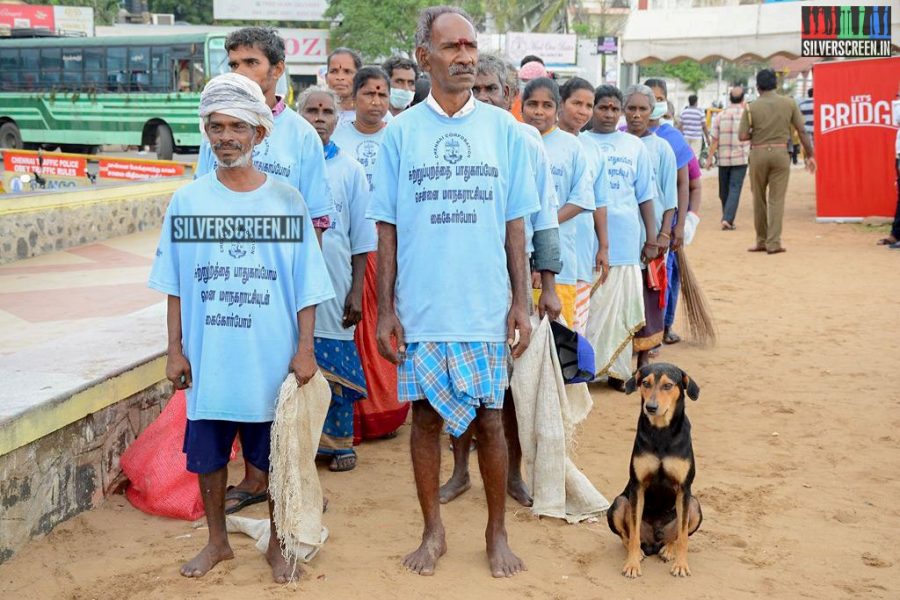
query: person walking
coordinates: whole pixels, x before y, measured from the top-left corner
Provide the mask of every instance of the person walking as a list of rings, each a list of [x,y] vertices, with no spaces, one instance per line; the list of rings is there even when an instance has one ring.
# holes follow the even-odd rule
[[[742,186],[748,166],[749,145],[738,138],[740,124],[744,110],[744,88],[737,84],[731,90],[729,95],[730,105],[717,115],[712,122],[710,151],[707,157],[705,166],[708,170],[712,166],[713,158],[717,152],[719,193],[722,209],[721,226],[723,230],[735,230],[734,222],[739,203]]]

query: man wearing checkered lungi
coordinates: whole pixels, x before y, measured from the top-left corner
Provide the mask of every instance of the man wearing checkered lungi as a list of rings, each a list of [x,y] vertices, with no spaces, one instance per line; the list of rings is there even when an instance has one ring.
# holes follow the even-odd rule
[[[447,548],[439,504],[440,435],[443,424],[457,437],[473,425],[478,435],[478,456],[488,504],[486,544],[491,573],[496,577],[510,577],[526,567],[508,546],[504,517],[508,462],[501,411],[508,378],[510,352],[517,358],[527,347],[531,332],[527,306],[527,280],[523,218],[540,209],[526,147],[517,122],[505,111],[475,101],[472,91],[478,54],[475,30],[467,16],[457,8],[437,7],[422,10],[416,34],[416,62],[431,75],[432,91],[427,100],[397,116],[386,128],[373,181],[373,198],[366,216],[379,222],[378,275],[379,310],[377,336],[381,355],[398,365],[399,400],[413,401],[411,443],[412,463],[425,526],[420,546],[402,560],[409,570],[430,576]]]

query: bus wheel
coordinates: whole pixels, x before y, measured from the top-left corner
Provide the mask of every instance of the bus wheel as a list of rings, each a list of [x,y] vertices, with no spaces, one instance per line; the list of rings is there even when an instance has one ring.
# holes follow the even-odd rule
[[[156,129],[156,138],[155,142],[157,158],[160,160],[172,160],[174,153],[174,139],[170,128],[164,124],[159,124]]]
[[[7,122],[0,125],[0,148],[21,149],[23,148],[23,144],[20,132],[15,123]]]

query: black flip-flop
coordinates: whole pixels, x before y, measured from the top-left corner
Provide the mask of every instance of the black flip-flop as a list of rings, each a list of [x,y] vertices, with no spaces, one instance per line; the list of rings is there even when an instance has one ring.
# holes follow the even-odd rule
[[[663,343],[668,345],[680,343],[683,339],[678,335],[672,332],[664,333]]]
[[[256,494],[242,490],[238,490],[233,486],[229,486],[226,491],[225,498],[225,502],[237,500],[237,504],[225,509],[225,515],[233,514],[248,506],[266,501],[268,496],[267,492]]]
[[[357,457],[355,453],[351,454],[334,455],[331,463],[328,468],[333,472],[346,472],[355,469],[357,465]]]

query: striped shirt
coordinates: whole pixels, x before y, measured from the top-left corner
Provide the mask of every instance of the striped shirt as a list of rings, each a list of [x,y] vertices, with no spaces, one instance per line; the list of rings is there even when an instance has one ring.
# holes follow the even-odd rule
[[[739,127],[744,109],[742,105],[732,105],[716,115],[712,122],[710,133],[711,138],[718,141],[718,165],[723,166],[733,166],[744,165],[748,164],[749,142],[741,142],[738,137]]]
[[[812,98],[806,98],[797,103],[804,120],[804,130],[808,135],[812,135],[814,131],[814,104]]]
[[[703,135],[703,129],[704,111],[697,107],[688,106],[683,109],[681,113],[682,132],[685,138],[694,139],[702,139]]]

